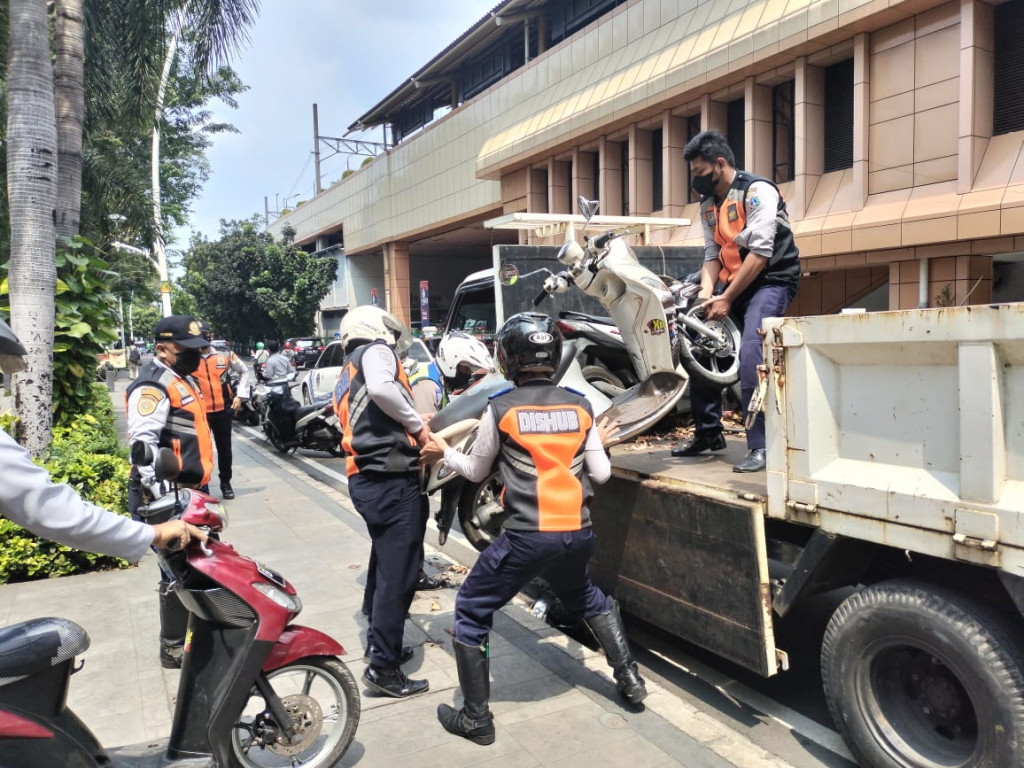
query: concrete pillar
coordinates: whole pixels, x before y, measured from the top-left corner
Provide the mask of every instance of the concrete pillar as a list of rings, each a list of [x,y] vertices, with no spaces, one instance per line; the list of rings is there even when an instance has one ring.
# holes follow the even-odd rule
[[[794,194],[789,206],[791,219],[801,219],[823,171],[824,161],[824,74],[821,68],[808,64],[806,57],[798,57],[796,62],[794,119],[795,123]]]
[[[683,153],[687,140],[687,118],[674,116],[667,109],[662,116],[664,185],[663,193],[664,209],[666,217],[679,217],[687,201],[688,172]]]
[[[725,134],[727,130],[727,104],[724,102],[713,101],[709,95],[705,95],[702,99],[701,114],[701,131],[705,131],[713,129],[717,130]]]
[[[620,143],[601,137],[598,145],[600,171],[598,187],[602,213],[609,215],[621,215],[623,211],[623,206],[621,176],[622,172]]]
[[[575,204],[576,198],[581,195],[588,199],[594,199],[598,197],[598,179],[594,174],[595,165],[594,158],[596,153],[591,151],[582,151],[577,148],[573,151],[572,171],[573,197],[573,213],[577,212]]]
[[[758,85],[753,76],[745,79],[745,126],[746,170],[768,178],[773,178],[774,174],[772,148],[772,89],[768,86]]]
[[[652,144],[651,133],[645,130],[641,130],[634,124],[630,126],[628,137],[630,162],[628,186],[630,199],[629,209],[632,215],[647,216],[651,214],[653,206],[652,176],[653,172]],[[659,156],[658,162],[662,161]]]
[[[854,105],[852,206],[853,210],[862,210],[869,194],[870,100],[870,39],[868,33],[859,33],[854,40]]]
[[[551,213],[570,213],[573,205],[570,201],[576,199],[571,195],[572,182],[570,175],[570,163],[553,159],[549,160],[547,175],[548,185],[548,205]]]
[[[385,244],[383,254],[385,282],[385,307],[408,327],[411,319],[410,302],[410,291],[409,246],[407,242],[392,242]]]
[[[527,178],[527,211],[537,213],[548,213],[548,173],[546,168],[530,168]]]
[[[994,52],[994,14],[992,6],[978,0],[961,0],[959,101],[958,164],[958,192],[964,194],[971,190],[993,130]]]

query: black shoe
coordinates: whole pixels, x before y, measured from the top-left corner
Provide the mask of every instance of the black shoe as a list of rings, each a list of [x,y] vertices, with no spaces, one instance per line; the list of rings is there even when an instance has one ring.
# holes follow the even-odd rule
[[[745,458],[733,467],[733,472],[740,473],[749,473],[763,471],[766,467],[766,449],[754,449],[750,450]]]
[[[613,600],[609,611],[585,620],[585,624],[590,628],[605,653],[607,662],[612,669],[617,689],[622,696],[633,705],[638,705],[648,696],[644,679],[640,676],[637,664],[632,658],[625,629],[617,603]]]
[[[364,670],[363,677],[364,682],[373,690],[386,696],[397,698],[405,698],[425,692],[430,688],[427,680],[413,680],[408,678],[400,668],[394,669],[383,669],[371,665]]]
[[[415,586],[416,591],[427,591],[440,589],[445,587],[445,582],[441,579],[435,579],[430,577],[425,573],[421,573],[420,577]]]
[[[184,650],[184,646],[180,645],[172,646],[161,644],[159,654],[160,666],[166,669],[178,669],[182,668]]]
[[[410,647],[403,647],[401,650],[399,662],[401,664],[405,664],[413,658],[414,654],[414,649]],[[371,647],[368,647],[364,653],[363,658],[364,661],[369,662],[371,657]]]
[[[222,499],[229,500],[235,499],[236,497],[231,485],[228,481],[221,484],[221,495]]]
[[[696,456],[707,451],[720,451],[728,448],[723,432],[719,431],[714,433],[696,434],[694,438],[688,441],[679,443],[671,449],[671,455],[675,457],[689,457]]]

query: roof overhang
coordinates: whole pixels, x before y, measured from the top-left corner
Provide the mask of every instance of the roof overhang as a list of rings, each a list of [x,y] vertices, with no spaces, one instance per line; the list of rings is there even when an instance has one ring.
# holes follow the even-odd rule
[[[538,237],[554,237],[565,234],[571,230],[586,226],[593,229],[624,231],[636,234],[648,234],[653,230],[686,227],[691,226],[691,220],[686,218],[648,217],[598,215],[587,220],[582,215],[574,214],[529,213],[517,212],[487,220],[483,223],[484,229],[506,229],[528,231]]]

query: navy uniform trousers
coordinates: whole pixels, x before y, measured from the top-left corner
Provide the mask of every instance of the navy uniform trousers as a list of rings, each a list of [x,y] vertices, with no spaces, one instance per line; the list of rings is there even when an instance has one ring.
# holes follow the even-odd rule
[[[393,669],[399,666],[405,620],[413,599],[424,555],[423,542],[429,511],[427,497],[421,493],[418,473],[386,475],[369,475],[361,473],[349,477],[349,495],[357,511],[366,523],[372,543],[366,592],[372,594],[367,639],[371,664],[380,668]]]
[[[732,304],[731,316],[741,328],[741,346],[739,352],[741,394],[744,420],[746,419],[748,405],[758,382],[757,367],[763,362],[763,343],[758,331],[764,318],[782,316],[795,295],[797,285],[764,284],[745,300]],[[706,382],[695,376],[690,379],[691,407],[697,434],[712,434],[722,430],[722,391],[720,387]],[[763,449],[766,445],[764,416],[761,412],[746,434],[748,450]]]
[[[611,602],[590,580],[587,567],[594,548],[595,536],[591,528],[587,527],[580,530],[565,532],[545,532],[506,530],[481,554],[456,596],[454,636],[459,642],[471,646],[484,646],[493,624],[493,614],[506,604],[532,579],[542,573],[567,610],[573,617],[587,619],[610,610]]]

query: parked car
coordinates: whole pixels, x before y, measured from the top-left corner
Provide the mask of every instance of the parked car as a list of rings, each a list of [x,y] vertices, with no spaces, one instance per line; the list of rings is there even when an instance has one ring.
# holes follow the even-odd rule
[[[292,361],[296,369],[301,369],[310,367],[316,363],[321,354],[325,349],[323,342],[319,337],[303,337],[301,338],[291,338],[286,340],[286,345],[290,345],[293,355]]]
[[[303,404],[308,404],[330,398],[341,373],[345,356],[341,342],[336,340],[327,345],[303,382],[301,387]],[[442,387],[440,372],[429,349],[422,340],[416,338],[404,358],[407,363],[415,362],[419,372],[424,373],[433,381]],[[409,378],[416,379],[415,374]]]

